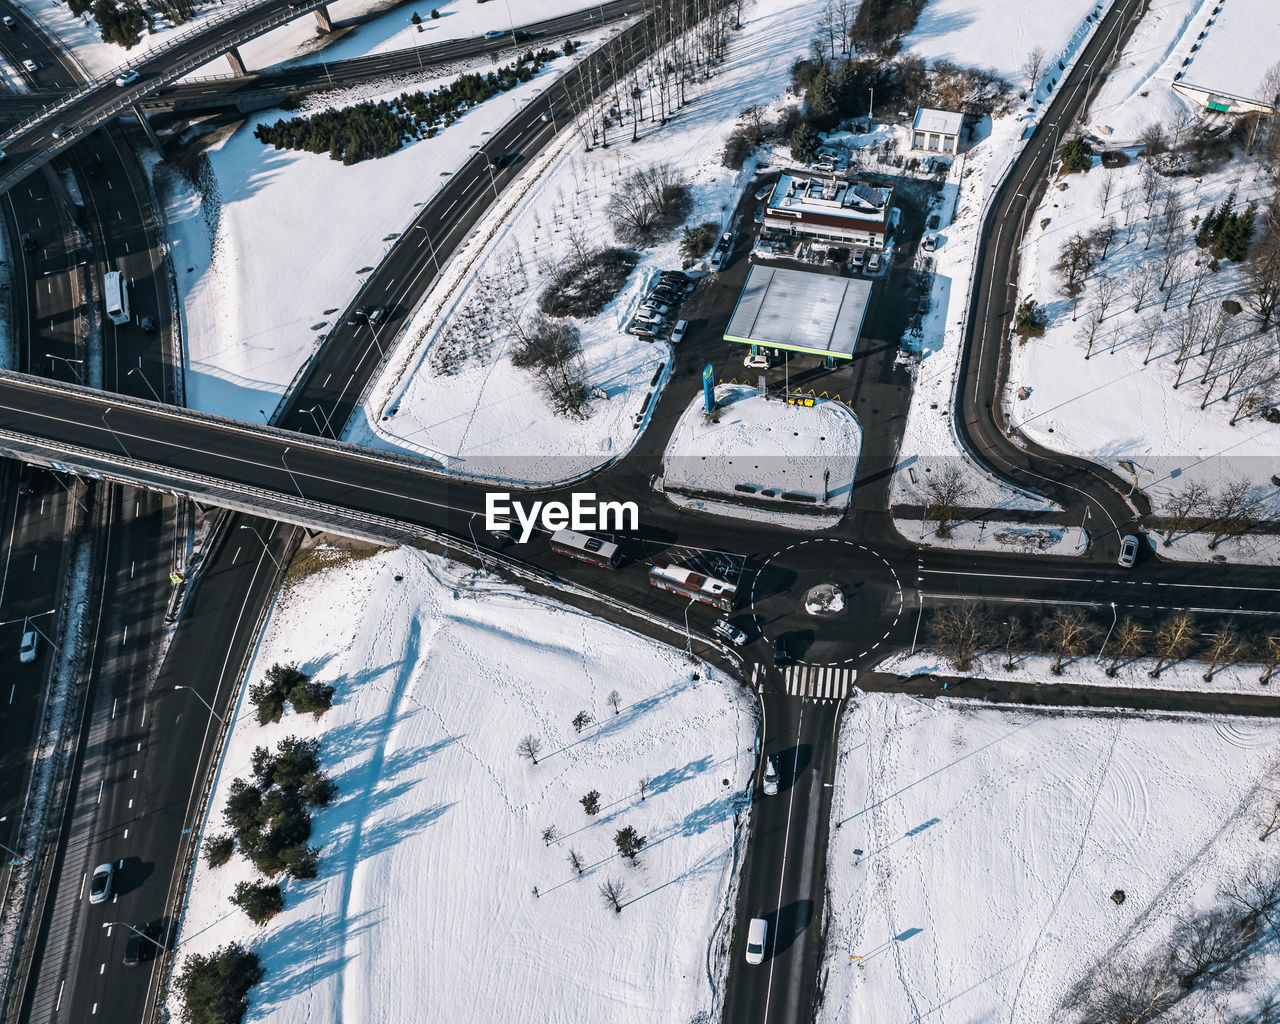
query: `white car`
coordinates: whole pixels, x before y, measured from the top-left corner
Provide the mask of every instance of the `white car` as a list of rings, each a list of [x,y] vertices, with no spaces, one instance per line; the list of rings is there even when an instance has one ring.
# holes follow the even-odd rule
[[[767,922],[761,918],[753,918],[749,925],[745,958],[748,964],[757,965],[763,963],[767,929]]]
[[[139,80],[141,74],[136,70],[131,70],[115,78],[115,85],[119,87],[125,87]]]
[[[664,317],[657,313],[643,307],[636,315],[634,319],[637,322],[643,324],[661,324],[665,322]]]
[[[869,256],[867,264],[867,271],[872,272],[876,271],[880,268],[881,262],[881,257],[879,252],[872,252]]]
[[[768,369],[771,365],[769,356],[766,353],[748,354],[743,361],[744,367],[754,369]]]
[[[865,255],[865,250],[861,249],[855,249],[852,255],[851,262],[852,266],[860,268],[864,265]]]
[[[775,758],[771,756],[767,758],[765,771],[763,775],[762,786],[764,794],[768,796],[772,796],[777,795],[779,779]]]
[[[932,252],[938,248],[939,242],[938,235],[926,235],[922,243],[922,248],[926,251]]]
[[[677,321],[670,337],[671,343],[678,343],[682,341],[688,329],[688,320],[681,319]]]
[[[670,312],[670,307],[656,300],[654,301],[648,301],[642,304],[640,308],[641,312],[649,312],[660,316],[664,316]]]
[[[712,632],[738,646],[745,645],[748,639],[746,633],[730,624],[727,619],[719,619],[712,625]]]
[[[1122,538],[1121,550],[1118,560],[1119,565],[1126,568],[1132,568],[1136,562],[1140,543],[1137,537],[1133,535],[1127,535]]]
[[[91,904],[100,904],[109,901],[114,892],[114,876],[115,866],[111,863],[106,863],[98,866],[94,871],[91,882],[89,899]]]
[[[22,61],[24,69],[30,73],[34,73],[39,70],[39,66],[35,61],[28,59]]]
[[[38,654],[38,635],[35,629],[25,631],[22,635],[19,651],[19,657],[20,663],[28,664],[35,661]]]

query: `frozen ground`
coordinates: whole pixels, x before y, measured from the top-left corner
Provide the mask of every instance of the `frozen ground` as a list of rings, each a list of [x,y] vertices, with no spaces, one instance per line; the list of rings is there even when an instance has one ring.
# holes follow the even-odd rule
[[[1119,950],[1135,958],[1160,951],[1177,916],[1216,903],[1219,883],[1236,880],[1266,850],[1260,849],[1261,782],[1274,775],[1280,747],[1280,725],[1251,719],[989,709],[956,701],[931,701],[872,694],[849,710],[842,727],[828,862],[829,911],[825,996],[817,1019],[825,1024],[861,1020],[969,1024],[978,1020],[1019,1024],[1065,1024],[1073,1018],[1057,1009],[1061,998],[1095,961]],[[1263,954],[1248,999],[1235,1002],[1232,1009],[1250,1010],[1275,984],[1277,957]],[[1119,888],[1127,896],[1120,906],[1109,898]]]
[[[1252,535],[1220,541],[1215,550],[1208,547],[1212,535],[1200,533],[1176,535],[1172,545],[1166,547],[1162,545],[1163,535],[1152,542],[1160,557],[1178,561],[1223,561],[1232,563],[1280,566],[1280,534],[1264,534]]]
[[[1172,91],[1172,82],[1201,27],[1216,5],[1216,0],[1150,0],[1148,11],[1135,27],[1125,48],[1119,55],[1100,85],[1087,115],[1090,128],[1110,145],[1135,143],[1143,128],[1152,123],[1166,125],[1195,113],[1194,104]]]
[[[513,367],[507,353],[511,338],[496,315],[523,316],[531,313],[554,268],[578,237],[595,246],[613,241],[607,209],[612,194],[631,172],[667,162],[687,175],[693,204],[688,223],[725,222],[754,171],[751,161],[741,173],[721,167],[722,144],[741,110],[753,105],[769,107],[785,95],[792,61],[807,50],[820,0],[760,0],[743,8],[743,29],[731,35],[727,58],[709,81],[688,87],[688,102],[665,127],[642,122],[637,143],[630,142],[630,126],[613,134],[610,147],[586,151],[576,135],[569,138],[536,184],[490,215],[472,247],[456,255],[454,269],[426,300],[406,333],[409,337],[367,399],[364,421],[355,421],[348,439],[442,457],[457,472],[536,483],[573,479],[624,454],[636,438],[635,416],[656,403],[657,369],[672,359],[665,343],[649,345],[623,331],[658,269],[681,266],[677,233],[646,249],[625,290],[596,317],[577,321],[589,384],[604,389],[610,397],[593,401],[585,423],[556,418],[535,392],[530,375]],[[451,377],[432,369],[448,336],[446,324],[460,318],[478,318],[476,353]]]
[[[495,3],[479,4],[469,0],[431,0],[419,4],[409,0],[389,6],[384,0],[336,0],[328,5],[331,17],[338,26],[337,38],[325,44],[312,17],[297,19],[239,47],[248,69],[256,70],[282,63],[312,64],[423,47],[449,40],[479,36],[490,30],[510,30],[514,21],[517,26],[564,15],[596,6],[588,0],[539,0],[531,4]],[[389,7],[385,12],[343,33],[341,21]],[[222,61],[194,72],[192,77],[206,77],[211,69],[216,74],[226,73],[226,62]],[[416,28],[411,20],[416,10],[423,22]],[[430,18],[432,8],[440,11],[440,19]],[[558,45],[556,40],[539,41],[539,45]]]
[[[253,138],[254,127],[292,114],[277,109],[256,114],[211,144],[201,194],[168,168],[158,172],[157,187],[164,200],[181,300],[187,355],[187,401],[194,408],[261,422],[271,414],[300,367],[318,347],[363,282],[422,204],[432,199],[449,174],[473,155],[468,142],[500,127],[513,113],[513,103],[528,103],[550,75],[560,75],[572,62],[562,56],[545,68],[541,76],[472,109],[433,138],[416,141],[386,157],[347,166],[325,155],[274,149]],[[393,97],[407,90],[432,88],[457,77],[451,75],[396,85],[377,94],[365,88],[307,99],[301,112],[368,99]]]
[[[1183,367],[1177,366],[1179,326],[1186,319],[1198,272],[1204,276],[1193,309],[1208,321],[1227,299],[1246,300],[1242,267],[1225,260],[1216,274],[1206,269],[1210,253],[1193,246],[1194,230],[1184,222],[1194,216],[1202,219],[1235,188],[1240,209],[1269,191],[1255,164],[1232,161],[1214,173],[1161,179],[1174,191],[1184,211],[1178,241],[1187,248],[1187,271],[1164,311],[1165,297],[1153,285],[1138,314],[1130,286],[1145,265],[1159,278],[1162,271],[1162,246],[1158,235],[1147,245],[1146,203],[1139,163],[1064,176],[1033,213],[1022,255],[1018,294],[1033,296],[1048,309],[1046,336],[1013,346],[1005,401],[1012,429],[1044,446],[1092,459],[1126,479],[1134,479],[1159,508],[1168,496],[1195,480],[1216,488],[1233,479],[1245,479],[1263,494],[1275,495],[1268,478],[1279,470],[1280,427],[1246,411],[1231,425],[1254,368],[1266,367],[1273,345],[1258,337],[1249,309],[1231,320],[1230,331],[1215,366],[1197,341]],[[1071,235],[1100,228],[1106,218],[1118,226],[1117,238],[1101,267],[1087,279],[1073,322],[1073,304],[1052,268]],[[1091,359],[1081,335],[1101,301],[1104,277],[1117,283],[1117,292],[1099,325]],[[1144,327],[1150,322],[1158,330],[1148,363]],[[1114,186],[1104,217],[1100,196],[1109,177]],[[1173,389],[1180,369],[1185,370],[1181,387]],[[1238,365],[1244,374],[1233,381],[1230,372]]]
[[[318,879],[284,882],[286,909],[261,930],[227,902],[236,882],[253,874],[239,855],[221,869],[196,868],[182,921],[181,950],[196,954],[237,938],[258,950],[267,974],[252,994],[248,1021],[309,1022],[447,1019],[458,1024],[528,1021],[686,1022],[700,1012],[715,1013],[740,843],[734,825],[755,765],[753,707],[742,689],[662,645],[486,577],[471,586],[451,564],[408,548],[336,563],[283,593],[274,606],[248,676],[256,682],[275,661],[292,661],[336,687],[335,708],[318,721],[289,711],[280,724],[262,727],[243,697],[219,772],[206,833],[223,831],[222,812],[232,778],[247,775],[253,748],[291,735],[320,737],[325,768],[341,788],[334,805],[315,814],[312,842],[321,847]],[[621,862],[612,835],[626,824],[649,838],[636,867]],[[620,915],[603,906],[597,888],[608,878],[621,879],[629,892]],[[528,733],[544,740],[537,766],[517,756],[516,743]],[[588,818],[578,800],[591,788],[600,791],[601,813]],[[579,736],[569,721],[583,708],[599,719]],[[568,865],[570,848],[587,864],[581,878]],[[541,833],[554,824],[562,837],[546,846]],[[606,699],[616,688],[622,700],[616,715]],[[644,801],[636,788],[646,775],[653,779]]]
[[[960,550],[987,550],[1012,551],[1026,554],[1079,555],[1087,552],[1088,534],[1078,527],[1046,526],[1009,522],[966,521],[952,524],[949,537],[937,537],[937,521],[894,518],[895,527],[900,534],[926,547],[939,547]]]
[[[809,495],[822,505],[841,511],[848,503],[860,453],[862,432],[855,415],[839,403],[819,399],[811,409],[763,399],[754,388],[722,384],[715,389],[719,420],[711,421],[705,415],[701,393],[681,415],[664,454],[664,483],[669,493],[673,487],[734,498],[741,487]],[[732,506],[742,518],[756,518],[755,509]],[[823,503],[824,489],[830,500]]]
[[[878,666],[878,670],[906,675],[930,675],[963,676],[1036,683],[1072,683],[1122,688],[1181,690],[1211,693],[1273,693],[1280,682],[1280,674],[1274,675],[1267,685],[1260,683],[1266,668],[1259,664],[1245,663],[1218,668],[1209,682],[1203,678],[1208,664],[1191,660],[1180,661],[1163,668],[1157,679],[1149,675],[1155,664],[1153,660],[1125,658],[1118,664],[1115,676],[1106,676],[1106,670],[1113,660],[1103,649],[1101,662],[1096,658],[1103,641],[1100,636],[1091,654],[1064,664],[1061,676],[1051,672],[1054,659],[1046,655],[1024,655],[1016,658],[1013,669],[1005,669],[1005,655],[1000,651],[982,656],[971,672],[959,672],[946,660],[929,651],[919,651],[914,655],[903,653],[891,656]]]
[[[1043,112],[1047,86],[1060,59],[1069,70],[1096,24],[1083,19],[1099,7],[1079,1],[1056,5],[1018,6],[1015,24],[1010,24],[1009,5],[990,0],[973,7],[951,0],[936,0],[926,6],[906,45],[931,60],[945,58],[967,66],[992,67],[1020,90],[1028,85],[1018,71],[1031,48],[1039,46],[1048,54],[1050,71],[1037,83],[1033,104],[1015,103],[1015,112],[981,122],[975,142],[952,167],[940,201],[931,212],[940,215],[939,248],[935,252],[930,307],[918,332],[906,340],[912,354],[914,381],[898,469],[893,478],[891,502],[917,504],[927,501],[929,476],[956,461],[963,466],[968,490],[963,501],[972,506],[1033,510],[1055,508],[1042,497],[1011,487],[985,473],[968,459],[955,435],[951,412],[979,229],[990,198]]]

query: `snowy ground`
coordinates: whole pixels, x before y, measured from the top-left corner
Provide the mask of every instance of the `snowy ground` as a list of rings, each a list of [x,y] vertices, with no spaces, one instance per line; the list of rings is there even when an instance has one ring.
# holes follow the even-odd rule
[[[1274,772],[1280,748],[1280,725],[1241,718],[993,710],[964,703],[872,694],[847,713],[841,733],[828,871],[830,924],[825,995],[817,1020],[834,1024],[853,1020],[1056,1024],[1073,1019],[1057,1010],[1060,999],[1096,960],[1117,949],[1135,957],[1159,951],[1177,916],[1216,903],[1219,883],[1237,879],[1260,854],[1260,783]],[[1275,985],[1277,957],[1262,955],[1247,1009]],[[1108,898],[1119,888],[1127,895],[1122,906]]]
[[[496,130],[513,114],[513,105],[530,102],[549,76],[562,74],[572,63],[560,56],[533,81],[486,101],[431,139],[415,141],[390,156],[347,166],[324,155],[274,149],[253,138],[254,127],[292,114],[278,109],[256,114],[206,150],[213,180],[206,176],[203,196],[170,169],[159,172],[157,187],[164,200],[184,320],[183,331],[187,349],[187,401],[194,408],[259,422],[270,416],[300,367],[316,350],[367,276],[417,211],[473,153],[467,146],[483,132]],[[377,94],[366,88],[313,97],[304,102],[301,112],[368,99],[389,98],[407,90],[432,88],[458,77],[455,72],[440,78],[397,83]]]
[[[1152,123],[1167,125],[1178,119],[1195,113],[1194,105],[1171,90],[1173,80],[1201,27],[1216,5],[1216,0],[1150,0],[1148,11],[1134,28],[1128,44],[1119,55],[1100,85],[1088,113],[1090,129],[1109,145],[1135,143],[1143,128]]]
[[[842,404],[821,399],[808,409],[762,398],[754,388],[722,384],[715,389],[719,421],[707,420],[700,394],[681,415],[664,454],[664,483],[667,489],[678,488],[736,497],[740,486],[812,496],[826,507],[842,511],[848,504],[860,453],[862,432],[855,415]],[[730,506],[740,518],[756,519],[756,507]],[[823,504],[824,486],[830,500]]]
[[[1233,334],[1203,385],[1210,358],[1193,348],[1180,389],[1176,390],[1179,323],[1186,317],[1198,269],[1189,265],[1193,258],[1207,265],[1194,309],[1208,318],[1220,312],[1223,299],[1245,300],[1242,267],[1224,260],[1218,273],[1207,271],[1208,252],[1191,244],[1195,232],[1187,224],[1178,237],[1188,249],[1188,270],[1167,309],[1154,285],[1137,315],[1129,288],[1143,264],[1161,274],[1161,242],[1157,236],[1146,251],[1146,205],[1138,162],[1110,171],[1096,167],[1087,174],[1065,175],[1033,213],[1022,255],[1018,294],[1033,296],[1046,306],[1049,318],[1045,337],[1014,345],[1005,400],[1012,428],[1044,446],[1088,458],[1131,480],[1129,461],[1135,466],[1137,483],[1158,508],[1168,496],[1195,480],[1216,488],[1233,479],[1247,479],[1262,495],[1275,495],[1268,478],[1280,471],[1280,426],[1246,415],[1229,424],[1249,379],[1247,374],[1232,386],[1228,375],[1235,364],[1267,365],[1251,346],[1265,346],[1247,309],[1231,323]],[[1233,161],[1201,180],[1186,176],[1161,179],[1176,191],[1185,219],[1204,216],[1237,188],[1239,209],[1269,193],[1256,165]],[[1073,322],[1073,304],[1052,269],[1064,244],[1074,233],[1094,231],[1105,222],[1099,197],[1110,174],[1114,187],[1104,215],[1118,227],[1117,239],[1102,266],[1087,281]],[[1099,305],[1104,277],[1120,283],[1099,327],[1091,359],[1080,334]],[[1146,366],[1145,322],[1159,323],[1151,359]]]
[[[1150,539],[1153,549],[1162,557],[1177,561],[1223,561],[1231,563],[1280,566],[1280,535],[1274,534],[1251,535],[1220,541],[1215,550],[1208,547],[1212,535],[1199,533],[1177,535],[1171,546],[1163,547],[1163,534],[1158,541]]]
[[[1280,673],[1266,685],[1259,683],[1266,667],[1247,663],[1222,667],[1216,670],[1211,681],[1203,679],[1208,664],[1190,660],[1181,661],[1163,668],[1158,678],[1152,678],[1149,673],[1156,666],[1152,659],[1124,659],[1117,667],[1116,676],[1108,677],[1105,671],[1112,659],[1104,651],[1100,662],[1094,653],[1064,664],[1061,675],[1054,675],[1051,670],[1054,659],[1046,655],[1025,655],[1018,657],[1012,670],[1005,668],[1005,654],[998,652],[982,656],[971,672],[959,672],[947,661],[928,651],[920,651],[913,655],[902,653],[891,656],[878,666],[878,670],[906,675],[931,675],[962,676],[1035,683],[1077,683],[1095,686],[1180,690],[1213,693],[1272,693],[1280,682]],[[1102,648],[1100,638],[1094,648]]]
[[[754,168],[732,173],[721,166],[723,141],[743,109],[755,105],[768,108],[786,93],[791,63],[807,50],[819,1],[760,0],[743,8],[743,29],[731,36],[727,60],[709,81],[689,87],[687,104],[665,127],[642,123],[638,143],[629,142],[629,129],[615,133],[610,147],[586,152],[576,135],[569,138],[538,184],[512,209],[494,211],[472,249],[454,258],[459,272],[436,287],[405,334],[413,340],[402,346],[365,404],[366,421],[356,421],[347,439],[443,457],[459,472],[537,483],[573,479],[624,454],[637,435],[633,422],[649,395],[648,410],[657,402],[650,383],[658,366],[671,360],[665,343],[650,345],[623,332],[657,270],[681,266],[677,234],[647,249],[624,291],[598,316],[578,322],[589,382],[610,392],[608,400],[595,400],[585,423],[556,419],[534,392],[529,374],[513,368],[506,353],[510,335],[496,325],[488,329],[481,352],[452,377],[432,372],[433,351],[445,336],[444,321],[465,313],[492,314],[495,295],[510,295],[509,314],[531,313],[553,267],[569,252],[571,232],[600,245],[613,239],[607,209],[613,191],[629,173],[665,161],[688,177],[693,204],[688,223],[726,222]]]
[[[251,943],[263,959],[266,977],[252,992],[248,1021],[307,1022],[424,1019],[424,999],[458,1023],[688,1020],[698,1012],[714,1012],[736,870],[735,822],[755,765],[753,707],[741,689],[718,673],[709,679],[672,649],[488,578],[471,587],[454,565],[406,548],[335,564],[278,598],[248,676],[255,682],[272,662],[290,660],[336,686],[335,708],[318,721],[288,712],[281,723],[262,728],[243,697],[219,772],[206,833],[223,831],[222,812],[232,778],[248,775],[251,750],[290,735],[320,737],[324,765],[341,789],[335,804],[315,814],[312,842],[321,846],[319,878],[285,883],[286,910],[260,930],[227,901],[236,882],[253,874],[239,855],[219,870],[199,861],[182,921],[181,950],[204,953],[234,938]],[[636,867],[621,862],[613,846],[613,832],[629,823],[649,838]],[[606,878],[622,879],[629,892],[621,915],[603,907],[597,889]],[[545,744],[536,767],[516,755],[516,742],[529,733]],[[578,799],[591,788],[600,792],[601,813],[588,818]],[[569,720],[583,708],[600,721],[577,735]],[[572,848],[588,865],[580,878],[567,863]],[[547,847],[540,835],[553,824],[563,837]],[[643,802],[636,787],[644,775],[654,780]],[[622,696],[619,714],[606,701],[614,688]]]
[[[955,461],[963,465],[968,492],[963,501],[974,506],[1034,510],[1056,507],[1041,497],[1012,487],[986,474],[968,459],[956,437],[952,417],[953,396],[979,230],[990,199],[1043,110],[1049,81],[1064,75],[1055,68],[1060,59],[1068,70],[1097,23],[1083,20],[1098,7],[1083,1],[1018,9],[1016,28],[1009,25],[1009,6],[992,0],[975,7],[960,4],[958,0],[937,0],[927,5],[905,45],[931,60],[946,58],[963,65],[993,68],[1020,90],[1028,84],[1018,71],[1031,48],[1039,46],[1048,54],[1050,71],[1039,80],[1031,104],[1015,103],[1015,112],[982,122],[975,142],[951,167],[940,203],[931,212],[940,215],[939,248],[931,254],[934,264],[931,305],[918,334],[907,340],[913,355],[914,382],[898,471],[893,478],[891,502],[919,504],[927,501],[928,474]]]
[[[995,550],[1028,554],[1079,555],[1086,553],[1089,541],[1087,533],[1078,527],[1052,526],[1006,522],[968,521],[952,524],[949,538],[937,537],[935,520],[894,519],[895,526],[900,534],[926,547],[940,547],[958,550]]]

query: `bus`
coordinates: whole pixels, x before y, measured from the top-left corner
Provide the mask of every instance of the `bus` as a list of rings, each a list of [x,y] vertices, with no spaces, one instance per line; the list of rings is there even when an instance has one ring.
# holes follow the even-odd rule
[[[659,563],[651,566],[648,576],[650,585],[714,607],[727,612],[733,609],[736,596],[736,586],[725,581],[698,573],[682,566]]]
[[[121,325],[129,323],[130,319],[130,313],[127,283],[120,272],[112,271],[105,274],[103,283],[104,299],[107,315],[114,324]]]
[[[621,561],[621,553],[617,544],[589,535],[565,529],[561,529],[552,534],[550,544],[552,552],[612,570],[616,569]]]

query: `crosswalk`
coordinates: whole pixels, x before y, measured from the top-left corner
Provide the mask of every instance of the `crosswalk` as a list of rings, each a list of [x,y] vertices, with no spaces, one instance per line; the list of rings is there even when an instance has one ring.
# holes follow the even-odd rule
[[[819,700],[840,700],[846,698],[852,689],[856,690],[857,670],[852,668],[800,664],[786,667],[782,672],[787,693],[796,696]],[[753,666],[753,684],[757,683],[764,674],[759,664]]]

